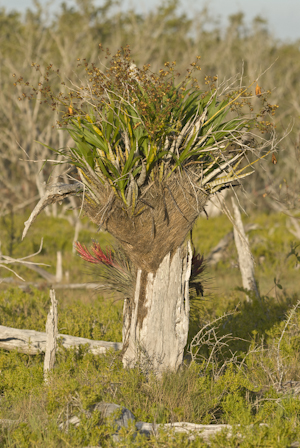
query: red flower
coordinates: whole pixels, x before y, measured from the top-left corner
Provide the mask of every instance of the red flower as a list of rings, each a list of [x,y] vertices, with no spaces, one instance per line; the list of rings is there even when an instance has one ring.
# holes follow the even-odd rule
[[[82,245],[78,242],[76,242],[75,245],[77,251],[81,258],[88,262],[96,264],[103,264],[115,267],[117,267],[117,264],[113,261],[111,250],[108,248],[106,248],[106,254],[103,252],[99,244],[95,242],[93,242],[92,251],[94,254],[93,256],[84,245]]]

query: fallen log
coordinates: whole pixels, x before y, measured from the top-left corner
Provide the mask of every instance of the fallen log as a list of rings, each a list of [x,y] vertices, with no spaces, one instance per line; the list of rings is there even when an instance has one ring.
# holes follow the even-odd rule
[[[52,286],[55,290],[60,289],[108,289],[107,285],[98,283],[51,283]],[[4,278],[0,278],[0,283],[7,283],[20,288],[24,290],[31,286],[38,288],[46,284],[51,284],[48,282],[20,282],[16,280],[12,277],[8,277]]]
[[[14,350],[16,349],[21,352],[32,355],[38,354],[45,351],[46,345],[46,333],[30,330],[17,329],[0,325],[0,348],[7,350]],[[96,355],[103,354],[110,349],[116,350],[121,350],[124,345],[120,342],[96,341],[85,338],[78,337],[62,334],[58,334],[58,341],[60,341],[62,347],[68,349],[73,347],[77,347],[88,344],[90,352]]]
[[[207,425],[197,424],[186,422],[178,422],[163,424],[156,424],[141,422],[137,422],[136,425],[137,430],[143,434],[148,435],[153,434],[157,434],[158,429],[168,430],[173,431],[179,433],[184,433],[188,435],[188,440],[194,440],[196,436],[201,436],[205,442],[209,443],[211,437],[215,436],[219,432],[223,430],[228,430],[228,435],[230,438],[231,434],[232,426],[227,424],[215,424]]]

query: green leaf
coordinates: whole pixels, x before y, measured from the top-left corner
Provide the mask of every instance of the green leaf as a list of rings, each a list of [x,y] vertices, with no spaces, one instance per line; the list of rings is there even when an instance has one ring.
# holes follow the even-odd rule
[[[38,143],[52,151],[55,152],[55,153],[60,155],[62,152],[62,150],[58,150],[47,145],[39,141],[34,141],[37,143]]]
[[[81,154],[84,159],[91,167],[93,170],[95,167],[95,161],[94,148],[83,139],[81,140],[83,141],[77,141],[75,142],[79,151],[78,154]]]
[[[106,164],[100,156],[97,160],[98,163],[100,167],[101,171],[101,172],[106,178],[111,180],[112,182],[114,179],[114,178],[111,174],[110,175],[108,171],[105,166]],[[107,163],[107,160],[106,161]]]
[[[195,130],[193,134],[193,135],[190,139],[186,147],[181,153],[179,157],[179,162],[181,165],[184,161],[186,159],[190,157],[189,151],[196,138],[197,134]]]
[[[89,130],[85,128],[83,130],[83,135],[86,141],[92,145],[101,149],[102,149],[106,152],[108,151],[108,147],[106,142],[104,138],[102,138],[94,132],[92,132]]]
[[[127,174],[133,166],[133,159],[135,152],[135,148],[136,147],[132,146],[129,153],[128,157],[126,161],[122,172],[123,174]]]

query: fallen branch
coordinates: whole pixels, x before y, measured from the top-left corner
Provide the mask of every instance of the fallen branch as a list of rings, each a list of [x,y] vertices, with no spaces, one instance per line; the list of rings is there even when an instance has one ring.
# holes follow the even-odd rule
[[[50,274],[52,277],[48,279],[48,283],[50,283],[54,289],[72,289],[70,290],[79,289],[98,289],[96,290],[103,289],[108,289],[108,286],[104,284],[94,283],[64,283],[66,284],[52,282],[51,280],[56,278]],[[8,277],[4,278],[0,278],[0,284],[3,283],[13,284],[23,290],[31,286],[33,287],[40,288],[46,283],[42,282],[20,282],[16,281],[13,277]]]
[[[17,329],[0,325],[0,348],[7,350],[14,350],[16,349],[21,352],[26,354],[35,355],[45,351],[46,345],[46,333],[30,330]],[[124,345],[120,342],[96,341],[85,338],[78,337],[62,334],[58,334],[58,342],[60,341],[62,347],[68,349],[77,346],[89,344],[89,352],[96,355],[103,354],[110,349],[121,350]]]
[[[228,430],[228,435],[230,438],[232,426],[227,424],[220,424],[204,425],[185,422],[179,422],[164,424],[154,424],[142,422],[137,422],[136,425],[137,430],[145,434],[154,434],[158,432],[158,429],[170,430],[179,433],[185,433],[189,436],[189,440],[195,439],[195,436],[201,436],[205,442],[209,442],[211,437],[216,435],[219,432],[223,430]]]

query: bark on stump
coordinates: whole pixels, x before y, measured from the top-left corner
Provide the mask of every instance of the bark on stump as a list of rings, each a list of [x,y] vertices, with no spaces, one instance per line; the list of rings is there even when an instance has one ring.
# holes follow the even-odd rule
[[[137,275],[134,299],[133,301],[126,300],[124,304],[123,345],[123,367],[133,367],[137,361],[147,371],[151,369],[158,374],[166,370],[177,370],[182,363],[185,346],[187,342],[189,323],[189,279],[191,274],[192,252],[190,241],[177,249],[173,255],[169,253],[165,256],[155,273],[145,272],[139,269]]]

